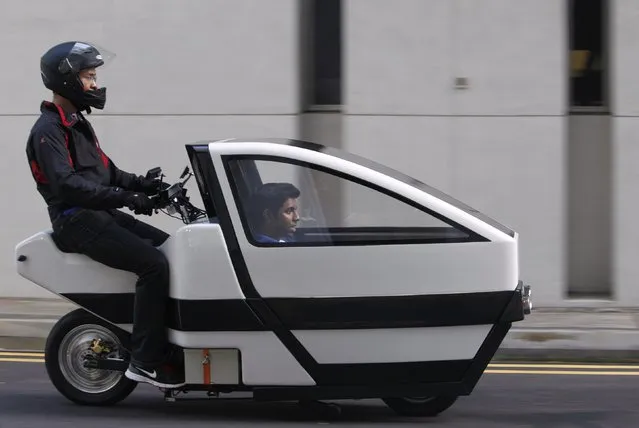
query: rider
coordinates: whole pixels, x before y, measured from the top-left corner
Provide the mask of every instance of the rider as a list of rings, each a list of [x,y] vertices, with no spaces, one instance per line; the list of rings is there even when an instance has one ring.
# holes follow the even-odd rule
[[[257,234],[255,238],[258,242],[267,243],[282,243],[294,241],[293,234],[296,230],[300,217],[299,217],[297,201],[300,195],[300,191],[293,184],[287,183],[265,183],[253,194],[251,206],[253,213],[254,223]]]
[[[106,99],[106,88],[97,88],[96,68],[105,63],[104,52],[100,52],[95,46],[80,42],[65,42],[52,47],[42,56],[40,67],[44,86],[53,92],[52,102],[43,101],[40,108],[41,114],[32,128],[27,143],[26,154],[37,189],[47,204],[55,242],[64,251],[84,254],[92,259],[111,267],[135,273],[139,278],[136,284],[132,334],[131,338],[132,352],[131,362],[125,374],[129,379],[168,388],[184,385],[183,367],[172,361],[166,336],[165,317],[169,288],[169,264],[163,253],[156,248],[168,238],[168,234],[117,209],[127,206],[137,214],[151,215],[153,208],[152,196],[164,188],[160,182],[120,170],[102,150],[93,128],[81,111],[91,114],[91,108],[103,109]]]

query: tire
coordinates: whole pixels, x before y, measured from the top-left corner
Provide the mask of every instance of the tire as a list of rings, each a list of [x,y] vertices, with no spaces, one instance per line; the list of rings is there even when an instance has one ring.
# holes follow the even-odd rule
[[[436,416],[450,407],[457,401],[458,396],[437,396],[433,397],[421,397],[383,398],[383,402],[397,414],[403,416],[421,416],[432,417]]]
[[[136,387],[137,383],[125,377],[123,372],[109,371],[90,368],[85,368],[82,363],[82,357],[89,354],[93,356],[98,355],[89,348],[92,339],[101,339],[113,344],[113,348],[109,356],[116,356],[120,358],[126,358],[126,351],[122,345],[125,339],[115,332],[113,326],[82,309],[77,309],[63,316],[54,326],[48,336],[45,347],[45,365],[49,378],[57,390],[65,397],[76,404],[98,406],[108,406],[118,403],[130,395]]]

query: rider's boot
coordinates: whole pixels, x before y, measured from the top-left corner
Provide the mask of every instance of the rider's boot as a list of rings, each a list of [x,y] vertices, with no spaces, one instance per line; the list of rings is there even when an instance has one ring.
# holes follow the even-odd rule
[[[182,348],[170,344],[165,356],[164,362],[157,367],[147,367],[131,362],[126,373],[127,378],[140,382],[148,383],[163,388],[178,388],[185,385],[185,373],[183,353]]]
[[[147,383],[162,388],[178,388],[185,385],[183,368],[176,368],[169,364],[165,364],[155,367],[148,367],[135,363],[131,362],[125,374],[126,377],[134,381]]]

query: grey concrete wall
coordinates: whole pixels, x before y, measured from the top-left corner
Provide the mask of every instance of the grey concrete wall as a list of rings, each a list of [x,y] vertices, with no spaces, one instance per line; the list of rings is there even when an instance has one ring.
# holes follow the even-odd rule
[[[566,22],[563,1],[549,0],[346,0],[345,95],[345,147],[354,152],[388,164],[435,186],[518,230],[521,234],[521,276],[535,286],[535,303],[545,305],[561,304],[565,282],[565,130]],[[465,77],[470,85],[466,90],[455,90],[455,77]]]
[[[27,3],[10,3],[0,15],[0,48],[5,55],[0,88],[4,101],[0,107],[0,121],[6,152],[1,158],[0,178],[5,195],[14,194],[16,199],[5,199],[6,207],[0,214],[3,227],[0,232],[0,296],[51,296],[15,274],[14,246],[22,239],[49,226],[46,210],[30,175],[24,152],[28,132],[37,115],[40,101],[51,97],[42,85],[39,72],[39,57],[53,44],[66,40],[81,39],[96,43],[116,53],[116,60],[99,72],[99,84],[109,87],[106,110],[92,114],[92,118],[104,149],[121,168],[141,173],[160,164],[172,180],[188,162],[183,144],[202,139],[239,136],[298,137],[298,14],[296,0],[190,0],[186,1],[152,0],[93,2],[82,5],[70,0],[51,1],[34,0]],[[179,221],[164,216],[151,218],[150,222],[171,232],[181,225]]]
[[[612,253],[611,242],[612,238],[611,221],[612,212],[611,133],[612,120],[610,116],[588,114],[570,116],[567,155],[568,168],[567,217],[567,230],[569,234],[567,249],[567,287],[571,298],[590,298],[609,299],[614,297],[612,280],[611,263]]]
[[[5,193],[18,195],[0,215],[4,225],[0,233],[0,296],[49,296],[15,275],[13,248],[21,239],[49,226],[46,211],[29,174],[24,153],[26,137],[41,100],[51,98],[40,82],[38,63],[40,55],[53,43],[77,38],[95,42],[117,53],[116,60],[100,72],[100,83],[109,86],[107,108],[91,116],[105,149],[123,169],[141,172],[161,164],[172,179],[188,162],[182,145],[200,139],[226,137],[302,137],[345,149],[381,162],[432,184],[516,229],[521,235],[521,275],[535,287],[535,305],[562,306],[570,277],[590,291],[601,289],[607,262],[611,264],[615,304],[639,305],[639,233],[635,227],[639,182],[639,151],[635,142],[639,124],[638,35],[639,5],[635,0],[611,0],[613,110],[611,160],[612,237],[609,261],[597,257],[605,248],[586,248],[570,260],[567,251],[589,241],[569,240],[570,207],[580,206],[569,199],[569,136],[566,112],[567,78],[566,12],[563,0],[344,0],[344,114],[300,114],[299,3],[295,0],[149,0],[97,2],[85,8],[69,0],[33,0],[24,4],[12,2],[0,17],[3,34],[0,44],[9,59],[4,64],[0,88],[7,101],[0,106],[0,125],[6,142],[0,172]],[[579,160],[572,160],[582,167],[572,179],[585,178],[604,195],[606,183],[587,174]],[[181,225],[177,220],[154,216],[150,222],[171,232]],[[605,223],[606,212],[594,210],[599,217],[587,219],[572,231],[573,237],[594,222]],[[593,165],[601,145],[577,154]],[[456,77],[467,79],[467,89],[455,88]]]
[[[611,2],[612,8],[611,30],[612,34],[612,59],[613,139],[613,156],[612,160],[613,180],[613,275],[615,290],[615,297],[621,304],[633,306],[639,305],[639,229],[637,225],[637,215],[639,208],[639,83],[637,71],[639,67],[639,51],[636,46],[639,35],[639,3],[633,0],[616,0]]]

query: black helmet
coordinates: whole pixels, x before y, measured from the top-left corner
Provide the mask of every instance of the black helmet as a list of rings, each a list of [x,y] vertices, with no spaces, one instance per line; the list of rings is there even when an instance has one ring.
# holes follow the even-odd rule
[[[72,41],[59,44],[51,48],[42,56],[40,66],[42,79],[45,87],[66,98],[79,110],[85,110],[90,114],[92,107],[103,110],[106,100],[106,88],[101,88],[94,90],[85,91],[79,76],[81,70],[98,67],[106,63],[103,54],[94,46],[85,42]]]

